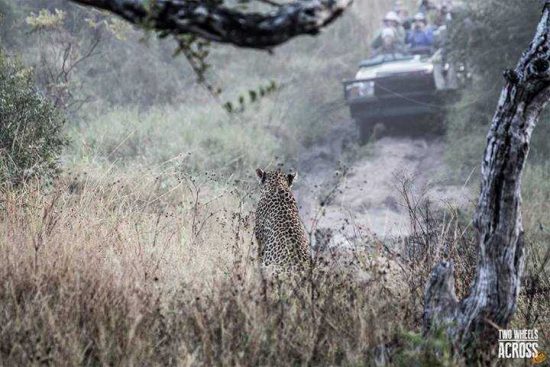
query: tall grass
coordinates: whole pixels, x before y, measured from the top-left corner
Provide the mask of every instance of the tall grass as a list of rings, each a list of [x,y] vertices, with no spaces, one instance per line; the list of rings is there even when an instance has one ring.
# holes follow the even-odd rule
[[[179,162],[182,170],[200,171],[215,170],[221,173],[249,170],[256,166],[264,165],[280,155],[278,142],[261,121],[242,118],[239,122],[228,121],[228,117],[221,108],[215,109],[190,105],[184,105],[176,108],[169,106],[157,107],[141,112],[136,108],[122,108],[93,117],[88,121],[72,128],[70,134],[73,148],[66,152],[66,159],[77,165],[89,164],[148,167],[158,166],[174,160]]]
[[[293,275],[267,274],[257,266],[251,231],[252,222],[246,190],[225,190],[212,183],[218,179],[181,177],[177,172],[168,178],[137,171],[134,176],[94,178],[78,176],[60,183],[49,191],[30,185],[22,191],[2,192],[0,219],[0,325],[0,359],[7,365],[51,364],[56,365],[104,364],[129,365],[214,365],[362,364],[374,358],[373,351],[377,345],[391,343],[408,324],[414,311],[408,308],[408,290],[402,284],[399,266],[376,251],[363,249],[344,254],[322,253],[316,257],[318,265],[312,272]]]
[[[404,203],[410,210],[412,236],[392,245],[365,236],[356,239],[352,248],[314,247],[312,269],[298,274],[273,273],[259,266],[253,236],[255,190],[252,175],[236,184],[230,176],[188,174],[174,161],[159,170],[145,169],[79,172],[63,176],[54,187],[45,188],[39,184],[1,191],[0,205],[0,360],[7,365],[103,365],[371,365],[382,363],[401,365],[460,365],[461,361],[453,356],[443,334],[429,339],[420,336],[424,286],[432,266],[443,258],[455,261],[457,294],[466,295],[475,264],[475,236],[467,219],[457,208],[435,213],[424,199],[413,197],[406,181],[403,185]],[[520,296],[520,307],[515,323],[543,330],[548,321],[549,302],[544,296],[547,279],[537,269],[548,265],[544,252],[535,253],[525,290]]]

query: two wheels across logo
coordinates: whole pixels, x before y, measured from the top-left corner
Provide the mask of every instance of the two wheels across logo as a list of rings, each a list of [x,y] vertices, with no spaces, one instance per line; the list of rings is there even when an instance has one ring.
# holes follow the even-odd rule
[[[548,356],[539,349],[538,329],[499,329],[498,350],[498,359],[529,359],[533,365],[540,365],[548,361]]]

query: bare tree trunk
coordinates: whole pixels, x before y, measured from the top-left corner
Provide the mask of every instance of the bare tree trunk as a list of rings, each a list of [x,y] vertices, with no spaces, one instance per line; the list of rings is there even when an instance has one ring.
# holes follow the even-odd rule
[[[450,337],[458,349],[469,354],[474,350],[485,350],[496,344],[498,337],[497,327],[503,328],[507,326],[514,314],[520,287],[520,281],[524,266],[524,248],[522,219],[520,210],[521,198],[521,177],[529,147],[532,132],[540,115],[550,98],[550,0],[546,0],[540,21],[533,40],[521,57],[515,69],[506,71],[504,75],[507,82],[501,93],[496,112],[493,118],[481,167],[481,191],[474,220],[475,226],[479,234],[479,260],[476,276],[468,297],[459,302],[456,297],[454,288],[453,265],[444,261],[433,269],[425,294],[424,331],[428,332],[435,327],[445,326]]]

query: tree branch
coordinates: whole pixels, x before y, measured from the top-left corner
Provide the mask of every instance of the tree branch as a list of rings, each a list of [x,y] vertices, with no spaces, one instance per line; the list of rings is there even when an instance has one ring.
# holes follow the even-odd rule
[[[300,35],[314,35],[342,14],[345,8],[351,4],[352,0],[315,0],[297,1],[287,4],[283,4],[274,11],[266,14],[253,12],[245,13],[219,5],[203,1],[181,0],[68,0],[83,5],[90,6],[117,14],[131,23],[155,29],[172,35],[193,34],[210,41],[221,43],[229,43],[240,47],[262,49],[270,49]]]

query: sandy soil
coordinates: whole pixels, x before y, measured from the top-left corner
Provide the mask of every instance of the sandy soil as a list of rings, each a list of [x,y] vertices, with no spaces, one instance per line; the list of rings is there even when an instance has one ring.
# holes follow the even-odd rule
[[[299,165],[300,180],[295,189],[303,220],[307,229],[314,227],[331,229],[334,235],[333,242],[339,244],[353,243],[357,237],[374,236],[383,239],[409,235],[409,222],[406,208],[399,188],[401,179],[405,177],[413,180],[412,191],[416,198],[429,198],[435,207],[450,205],[464,207],[473,204],[474,195],[463,185],[451,184],[449,169],[443,161],[444,144],[441,138],[418,137],[389,135],[360,148],[351,158],[343,159],[347,149],[358,149],[354,141],[355,131],[352,123],[347,123],[334,129],[322,143],[303,151]],[[346,169],[342,164],[342,160],[351,161]]]

